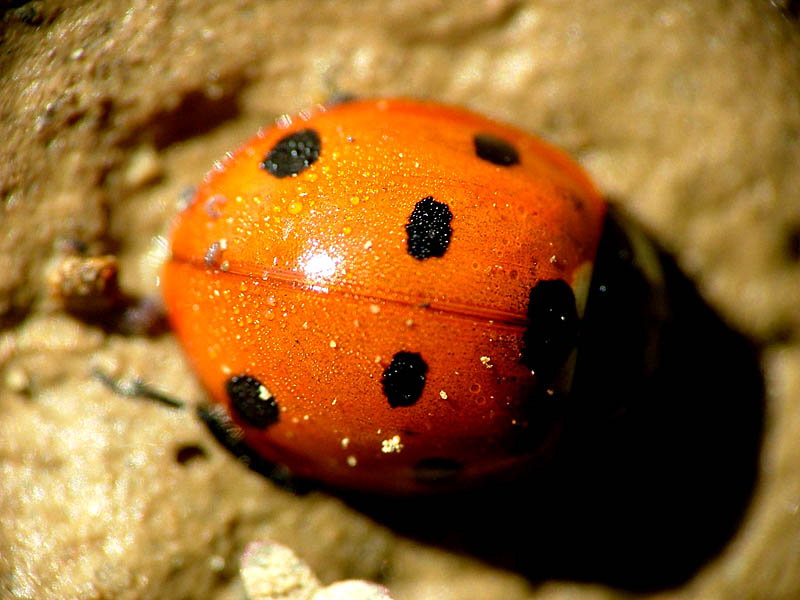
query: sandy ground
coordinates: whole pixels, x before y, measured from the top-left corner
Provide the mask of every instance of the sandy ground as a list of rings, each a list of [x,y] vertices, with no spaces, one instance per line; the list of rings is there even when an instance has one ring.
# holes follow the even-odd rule
[[[324,582],[361,577],[387,585],[397,600],[611,598],[626,596],[633,580],[652,598],[800,598],[800,146],[800,42],[796,3],[744,0],[703,2],[646,0],[433,2],[173,1],[46,1],[3,3],[0,14],[0,235],[0,598],[238,598],[238,560],[248,541],[270,538],[290,546]],[[96,368],[120,378],[140,377],[164,392],[194,404],[206,401],[173,336],[98,306],[70,306],[68,256],[112,256],[107,268],[118,271],[121,307],[156,301],[166,233],[180,198],[222,155],[283,113],[295,112],[343,92],[372,96],[409,95],[460,104],[538,133],[578,157],[612,201],[665,248],[721,320],[756,345],[766,393],[755,400],[764,413],[763,439],[756,455],[757,480],[741,512],[720,503],[719,512],[736,514],[710,553],[694,552],[694,535],[658,554],[652,580],[626,576],[626,563],[604,570],[520,568],[520,547],[544,557],[553,539],[508,529],[471,546],[394,525],[384,514],[405,509],[403,502],[366,503],[320,491],[298,494],[281,488],[236,461],[191,414],[116,395],[91,374]],[[460,525],[467,532],[498,506],[473,504]],[[719,402],[722,427],[727,404],[740,402],[735,393]],[[88,268],[113,292],[101,265]],[[683,568],[670,577],[670,553]],[[735,383],[741,373],[732,368],[721,376]],[[602,554],[604,539],[589,545]]]

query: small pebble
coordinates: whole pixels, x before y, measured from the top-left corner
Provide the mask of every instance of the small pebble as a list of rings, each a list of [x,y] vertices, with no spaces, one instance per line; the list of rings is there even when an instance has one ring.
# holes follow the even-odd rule
[[[335,583],[319,591],[313,596],[313,600],[392,600],[388,590],[384,587],[380,585],[368,582],[357,580],[349,580]]]
[[[288,548],[279,544],[270,542],[256,542],[249,545],[242,556],[240,574],[247,600],[311,600],[320,587],[320,583],[308,566],[304,563]]]
[[[131,156],[123,175],[125,184],[131,188],[139,188],[151,183],[160,177],[163,173],[163,164],[156,150],[150,146],[143,146],[135,151]]]
[[[324,588],[308,566],[295,555],[289,548],[273,542],[260,541],[252,543],[246,548],[241,560],[240,574],[247,600],[393,600],[386,588],[374,583],[358,580],[349,580],[334,583]]]

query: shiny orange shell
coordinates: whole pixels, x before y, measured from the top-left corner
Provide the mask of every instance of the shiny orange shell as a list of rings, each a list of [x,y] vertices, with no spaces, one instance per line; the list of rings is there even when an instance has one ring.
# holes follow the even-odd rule
[[[581,315],[606,206],[585,174],[564,154],[531,135],[460,109],[410,100],[353,101],[303,115],[262,132],[215,167],[200,185],[193,202],[177,219],[172,236],[172,256],[163,273],[163,291],[173,327],[214,400],[226,406],[249,446],[270,460],[287,465],[294,473],[346,487],[406,493],[474,482],[486,476],[524,466],[541,454],[556,434],[571,367],[570,347],[553,368],[541,369],[524,358],[527,347],[540,336],[532,291],[543,282],[558,282],[574,300],[573,312]],[[413,237],[432,252],[410,249]]]

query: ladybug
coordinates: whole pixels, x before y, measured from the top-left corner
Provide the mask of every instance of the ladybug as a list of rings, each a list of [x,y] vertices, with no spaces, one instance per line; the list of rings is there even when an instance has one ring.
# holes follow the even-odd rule
[[[559,434],[575,358],[575,349],[606,206],[588,176],[564,153],[527,133],[458,108],[407,99],[352,100],[280,121],[216,164],[198,188],[191,204],[176,219],[162,285],[171,324],[214,401],[222,405],[248,447],[265,459],[288,467],[294,475],[320,480],[333,486],[391,493],[413,493],[462,486],[523,469],[545,456]]]

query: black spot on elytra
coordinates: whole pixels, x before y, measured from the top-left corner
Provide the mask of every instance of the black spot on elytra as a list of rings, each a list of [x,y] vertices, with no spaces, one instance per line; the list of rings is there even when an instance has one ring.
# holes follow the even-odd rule
[[[572,289],[565,281],[559,279],[540,281],[530,290],[527,314],[528,326],[523,336],[523,348],[521,362],[536,374],[548,378],[563,364],[577,342],[578,330],[578,318],[575,297]]]
[[[447,458],[432,457],[419,461],[414,467],[414,477],[417,482],[429,485],[439,485],[449,483],[458,476],[463,467],[459,461]]]
[[[473,140],[476,155],[480,158],[499,166],[511,166],[519,163],[519,156],[517,150],[508,142],[490,134],[480,133],[474,136]]]
[[[435,201],[431,195],[417,202],[409,218],[406,228],[408,237],[407,244],[409,254],[416,259],[421,260],[431,257],[439,257],[443,256],[449,245],[452,232],[450,225],[453,216],[447,204]]]
[[[209,407],[197,406],[196,415],[207,427],[210,432],[219,443],[234,455],[243,464],[252,470],[267,477],[281,487],[296,494],[304,494],[316,487],[311,481],[292,474],[286,466],[274,463],[266,459],[254,449],[250,447],[244,442],[241,428],[234,423],[226,409],[220,405],[216,404]]]
[[[395,354],[389,366],[384,370],[381,382],[385,396],[392,408],[412,406],[418,401],[424,388],[428,367],[420,354],[402,351]]]
[[[257,379],[249,375],[234,375],[225,383],[225,390],[230,400],[232,411],[249,425],[259,429],[263,429],[279,421],[279,408],[275,399],[266,387]]]
[[[269,173],[278,178],[282,178],[299,174],[310,166],[319,158],[321,150],[321,141],[317,132],[312,129],[305,129],[290,134],[282,138],[276,143],[265,157],[260,166]]]

